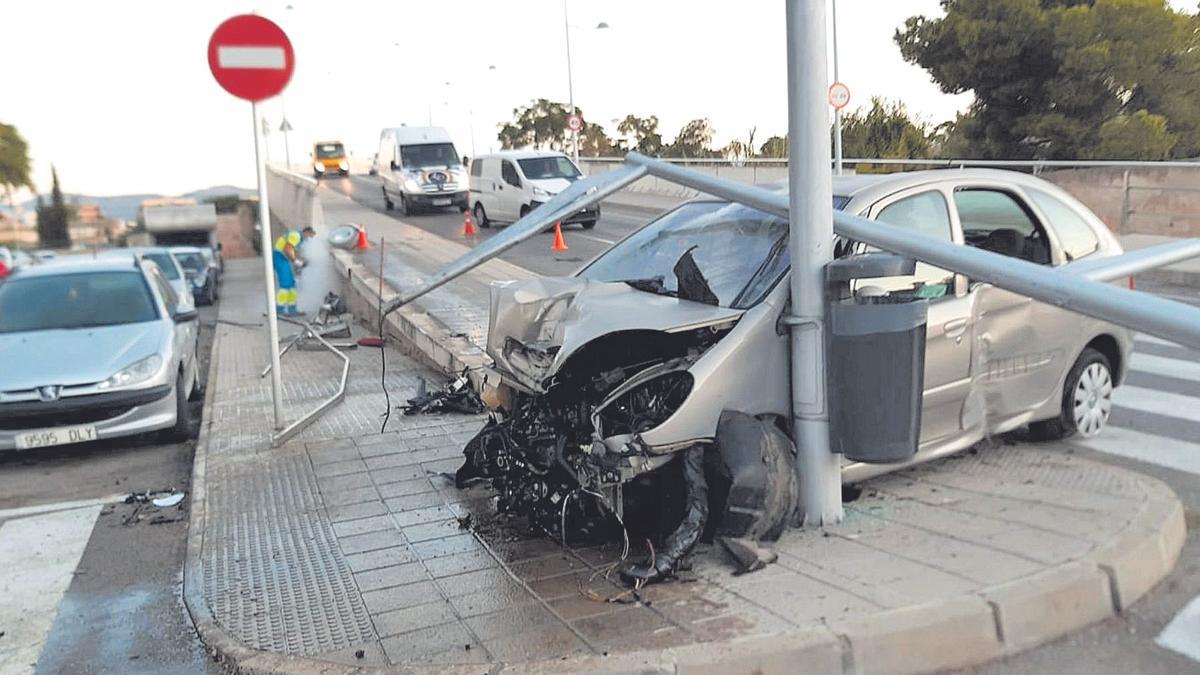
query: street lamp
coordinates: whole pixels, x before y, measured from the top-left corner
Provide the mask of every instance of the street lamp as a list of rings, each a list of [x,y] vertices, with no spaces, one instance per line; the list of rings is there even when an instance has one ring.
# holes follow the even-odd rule
[[[568,16],[567,0],[563,0],[564,27],[564,31],[566,39],[566,59],[568,74],[569,114],[576,114],[573,96],[573,81],[570,42],[570,27]],[[573,157],[576,163],[578,163],[578,132],[571,130]],[[601,21],[595,27],[596,30],[610,28],[606,22]]]

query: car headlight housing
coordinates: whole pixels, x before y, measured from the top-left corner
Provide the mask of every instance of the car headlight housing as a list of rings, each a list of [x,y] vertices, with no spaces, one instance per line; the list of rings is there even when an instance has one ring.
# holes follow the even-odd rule
[[[533,186],[533,194],[535,197],[539,197],[547,199],[551,198],[553,195],[546,190],[537,186]]]
[[[318,173],[323,173],[325,169],[324,165],[320,162],[315,162],[313,165],[314,171]]]
[[[155,376],[162,369],[163,359],[157,353],[129,365],[97,385],[98,389],[105,390],[133,386],[144,382]]]
[[[421,192],[421,186],[417,179],[412,177],[405,177],[403,184],[404,189],[411,192]]]
[[[340,170],[344,171],[348,171],[348,161],[344,159],[339,161],[338,166]]]

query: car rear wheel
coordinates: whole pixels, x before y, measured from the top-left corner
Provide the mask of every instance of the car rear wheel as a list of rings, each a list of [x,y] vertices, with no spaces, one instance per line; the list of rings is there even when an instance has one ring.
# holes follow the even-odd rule
[[[188,394],[185,390],[185,381],[182,371],[177,377],[174,389],[174,393],[176,408],[176,424],[162,432],[163,439],[168,442],[178,443],[188,440],[191,434],[190,428],[191,417],[188,402]]]
[[[477,202],[474,208],[474,217],[477,225],[481,228],[490,228],[490,222],[487,218],[486,212],[481,203]]]
[[[412,206],[408,202],[408,201],[403,194],[399,194],[398,210],[401,215],[406,216],[411,215],[413,211]]]
[[[1031,435],[1038,440],[1055,440],[1072,436],[1091,437],[1099,433],[1106,425],[1111,412],[1114,381],[1108,357],[1091,347],[1085,349],[1072,367],[1065,381],[1059,417],[1030,424]]]

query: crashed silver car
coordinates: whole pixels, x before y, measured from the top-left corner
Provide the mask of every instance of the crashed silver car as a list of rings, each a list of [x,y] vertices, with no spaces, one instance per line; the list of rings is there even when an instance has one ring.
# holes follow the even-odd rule
[[[625,569],[626,578],[644,581],[669,576],[699,538],[714,533],[765,539],[777,537],[795,509],[794,449],[786,432],[790,417],[789,333],[785,324],[789,263],[787,221],[743,205],[701,197],[672,210],[621,241],[570,278],[541,278],[493,286],[487,350],[503,383],[492,402],[497,412],[465,450],[466,462],[458,474],[460,485],[481,477],[497,488],[499,510],[528,516],[541,529],[562,538],[600,531],[612,513],[627,530],[640,526],[661,539],[653,559]],[[1028,425],[1032,435],[1043,438],[1098,434],[1107,421],[1113,389],[1122,379],[1133,340],[1128,330],[1020,296],[919,262],[909,274],[851,281],[848,293],[875,301],[920,301],[926,306],[923,394],[919,406],[919,446],[911,460],[889,464],[843,463],[843,481],[852,482],[962,450],[986,437]],[[1050,183],[1024,174],[987,170],[944,170],[834,178],[835,208],[924,234],[1054,267],[1083,257],[1120,255],[1118,241],[1086,207]],[[871,253],[862,243],[838,240],[838,257]]]

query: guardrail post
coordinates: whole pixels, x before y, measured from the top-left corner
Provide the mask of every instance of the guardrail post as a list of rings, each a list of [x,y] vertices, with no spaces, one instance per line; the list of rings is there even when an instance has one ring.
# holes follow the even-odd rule
[[[1130,207],[1131,202],[1130,197],[1130,172],[1127,168],[1123,173],[1122,198],[1122,203],[1120,220],[1118,230],[1118,234],[1127,234],[1129,225]]]

